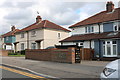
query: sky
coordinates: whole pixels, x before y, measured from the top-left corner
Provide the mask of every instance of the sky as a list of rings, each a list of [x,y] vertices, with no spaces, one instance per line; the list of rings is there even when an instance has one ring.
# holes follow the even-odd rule
[[[53,22],[57,24],[63,26],[61,27],[67,28],[71,25],[81,21],[95,14],[105,10],[106,8],[106,3],[108,0],[0,0],[0,34],[2,34],[10,31],[11,30],[11,26],[14,25],[17,27],[15,28],[21,29],[28,26],[29,25],[34,23],[37,15],[38,15],[37,12],[39,12],[39,14],[42,18],[42,20],[48,20]],[[114,3],[116,8],[118,7],[118,1],[120,0],[109,0],[115,2]]]

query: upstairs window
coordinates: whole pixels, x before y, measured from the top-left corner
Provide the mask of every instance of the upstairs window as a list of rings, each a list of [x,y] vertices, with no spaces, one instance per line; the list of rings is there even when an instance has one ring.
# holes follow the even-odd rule
[[[120,23],[114,23],[113,30],[116,31],[120,31]]]
[[[118,31],[120,31],[120,25],[118,28]]]
[[[93,33],[94,31],[94,27],[92,26],[88,26],[90,27],[85,27],[85,32],[88,33]]]
[[[24,33],[21,33],[21,38],[24,38]]]
[[[114,31],[118,31],[118,26],[116,24],[114,27]]]
[[[85,32],[88,33],[88,27],[85,27]]]
[[[88,27],[88,31],[90,34],[91,30],[91,27]]]
[[[60,40],[61,36],[61,35],[62,34],[58,33],[58,37]]]
[[[91,32],[94,32],[94,27],[92,25],[91,30]]]
[[[36,36],[36,31],[32,31],[31,34],[31,36]]]
[[[10,40],[9,39],[9,37],[6,37],[6,41]]]

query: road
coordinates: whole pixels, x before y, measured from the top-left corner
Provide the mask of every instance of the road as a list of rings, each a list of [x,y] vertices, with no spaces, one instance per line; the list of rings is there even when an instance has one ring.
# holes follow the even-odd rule
[[[25,80],[39,80],[46,79],[49,77],[41,75],[40,75],[30,72],[26,70],[26,71],[21,69],[9,66],[4,65],[0,65],[0,69],[2,70],[2,80],[22,80],[20,79]]]
[[[85,78],[90,78],[92,79],[99,78],[100,74],[102,71],[104,67],[108,62],[89,61],[82,61],[82,63],[80,64],[73,64],[59,63],[55,62],[43,61],[27,60],[23,57],[3,57],[2,59],[2,63],[5,64],[16,66],[20,67],[34,71],[38,73],[40,73],[50,76],[48,75],[53,76],[59,78],[80,78],[78,79]]]

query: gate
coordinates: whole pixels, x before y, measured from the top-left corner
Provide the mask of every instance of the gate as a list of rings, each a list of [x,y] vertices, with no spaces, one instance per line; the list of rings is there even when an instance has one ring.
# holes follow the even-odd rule
[[[77,47],[75,50],[75,63],[80,63],[81,62],[80,51],[80,47]]]

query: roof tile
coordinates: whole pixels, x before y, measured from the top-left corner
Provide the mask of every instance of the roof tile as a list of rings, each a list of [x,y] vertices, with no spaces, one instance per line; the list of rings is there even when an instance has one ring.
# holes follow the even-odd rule
[[[69,28],[77,27],[80,26],[92,24],[104,22],[116,20],[120,20],[120,14],[119,16],[120,12],[120,8],[116,8],[116,10],[115,8],[113,12],[109,12],[109,14],[107,11],[103,11],[97,14],[86,19],[71,26]]]

